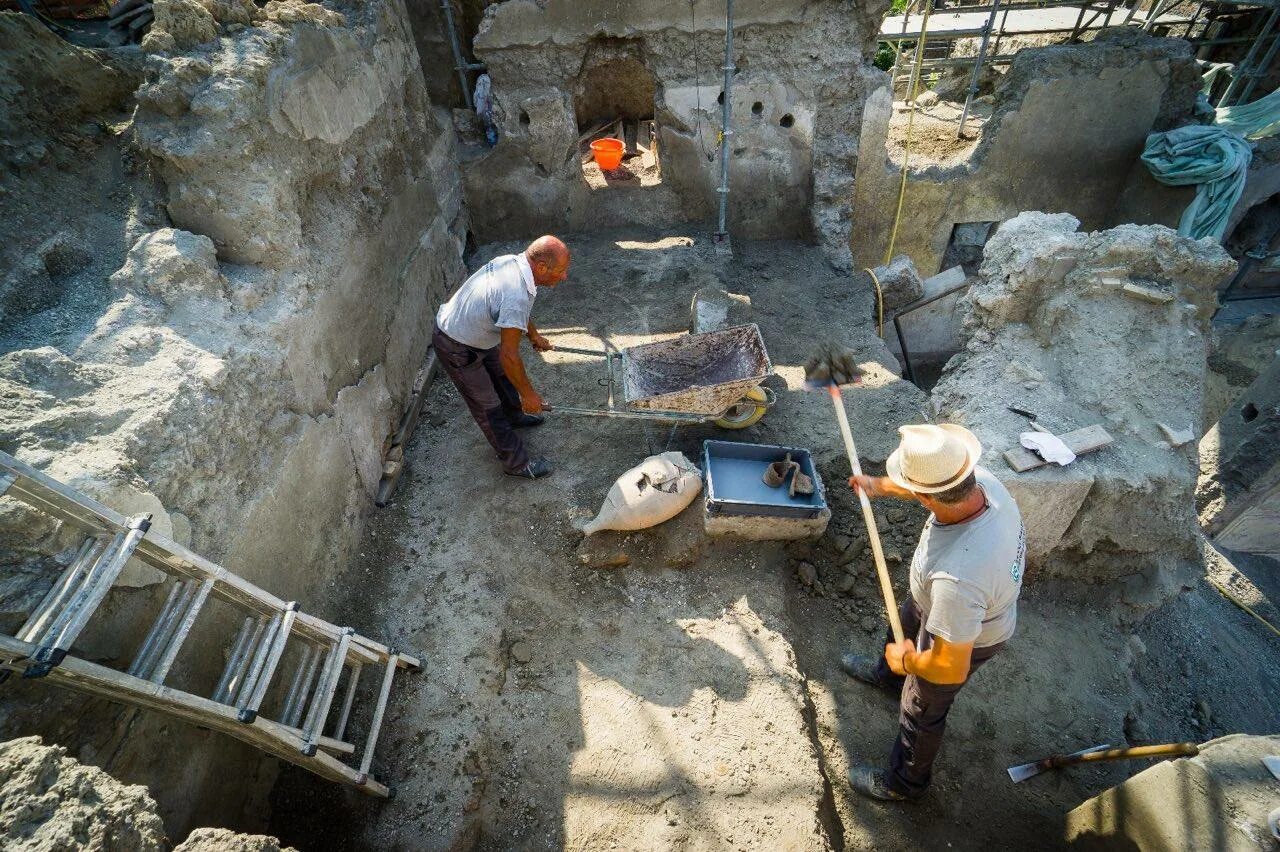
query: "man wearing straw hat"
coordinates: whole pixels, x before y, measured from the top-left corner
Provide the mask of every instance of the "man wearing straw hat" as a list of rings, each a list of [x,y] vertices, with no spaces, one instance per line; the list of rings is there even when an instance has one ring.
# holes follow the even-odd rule
[[[900,426],[901,443],[886,462],[886,477],[851,477],[850,486],[871,496],[914,500],[932,512],[921,535],[910,566],[910,594],[899,607],[905,640],[898,644],[889,633],[883,656],[844,655],[840,663],[848,675],[899,696],[899,733],[892,747],[888,768],[856,764],[850,771],[851,786],[863,795],[887,801],[910,800],[922,797],[930,782],[932,765],[941,745],[947,713],[961,688],[980,666],[1000,651],[1015,629],[1017,603],[1025,566],[1025,531],[1017,505],[1002,484],[978,463],[983,449],[975,435],[962,426],[947,424]]]

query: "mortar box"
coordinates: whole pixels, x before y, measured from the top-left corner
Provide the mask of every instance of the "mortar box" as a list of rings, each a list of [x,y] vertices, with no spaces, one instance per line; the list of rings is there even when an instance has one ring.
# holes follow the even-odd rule
[[[825,530],[831,515],[825,499],[824,487],[808,449],[781,446],[706,440],[703,449],[704,493],[704,527],[708,535],[731,535],[752,540],[787,540],[819,537]],[[813,481],[815,491],[810,495],[789,496],[788,482],[775,489],[763,483],[763,473],[770,463],[783,460],[788,454]]]

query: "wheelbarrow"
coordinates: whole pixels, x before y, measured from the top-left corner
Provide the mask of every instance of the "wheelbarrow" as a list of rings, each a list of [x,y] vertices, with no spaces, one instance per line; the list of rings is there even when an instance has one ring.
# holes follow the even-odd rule
[[[606,341],[604,351],[555,346],[555,351],[605,358],[606,376],[599,383],[609,389],[605,408],[546,406],[547,411],[563,414],[662,421],[675,425],[711,422],[725,429],[743,429],[759,421],[776,402],[774,391],[759,384],[773,369],[756,324],[748,324],[620,349]],[[615,400],[620,387],[623,405],[618,407]]]

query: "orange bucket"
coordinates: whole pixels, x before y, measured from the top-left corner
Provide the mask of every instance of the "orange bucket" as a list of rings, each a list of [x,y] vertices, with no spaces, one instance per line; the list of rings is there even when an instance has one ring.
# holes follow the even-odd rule
[[[602,138],[591,143],[590,147],[595,161],[603,171],[611,171],[616,169],[621,165],[624,149],[624,141],[614,138]]]

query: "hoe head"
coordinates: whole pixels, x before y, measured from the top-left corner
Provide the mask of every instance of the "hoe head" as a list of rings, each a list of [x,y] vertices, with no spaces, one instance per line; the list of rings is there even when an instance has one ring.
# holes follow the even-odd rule
[[[804,364],[806,387],[810,389],[824,389],[834,386],[856,383],[861,379],[862,372],[857,365],[857,357],[854,351],[823,342],[811,355]]]

